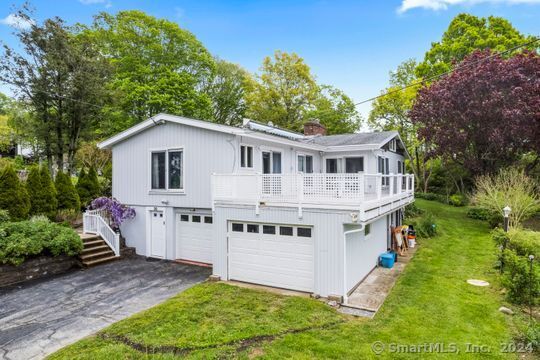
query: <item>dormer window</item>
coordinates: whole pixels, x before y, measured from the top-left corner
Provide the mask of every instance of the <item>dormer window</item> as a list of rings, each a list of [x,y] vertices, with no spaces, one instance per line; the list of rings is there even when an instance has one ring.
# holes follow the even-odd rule
[[[394,151],[395,153],[396,149],[396,139],[392,139],[389,143],[389,149],[390,151]]]

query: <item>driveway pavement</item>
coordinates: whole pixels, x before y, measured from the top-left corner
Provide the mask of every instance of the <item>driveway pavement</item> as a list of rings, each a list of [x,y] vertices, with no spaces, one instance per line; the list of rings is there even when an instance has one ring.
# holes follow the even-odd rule
[[[137,257],[113,262],[93,268],[77,271],[57,277],[8,289],[0,289],[0,359],[12,360],[25,359],[40,359],[66,345],[74,342],[135,313],[153,306],[182,291],[206,279],[211,273],[211,269],[165,261],[148,260]]]

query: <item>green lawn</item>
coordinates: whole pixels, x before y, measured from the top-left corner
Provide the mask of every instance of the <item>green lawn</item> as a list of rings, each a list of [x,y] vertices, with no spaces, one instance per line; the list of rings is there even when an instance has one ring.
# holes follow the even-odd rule
[[[495,248],[491,240],[488,227],[480,222],[465,217],[465,208],[455,208],[432,202],[418,200],[417,204],[422,208],[433,213],[438,221],[439,235],[432,239],[420,241],[421,247],[407,267],[376,317],[370,320],[341,315],[321,302],[305,298],[288,297],[221,284],[208,283],[199,285],[149,310],[113,325],[94,336],[78,342],[52,355],[50,359],[168,359],[177,356],[197,358],[251,358],[259,356],[263,358],[352,358],[356,359],[377,358],[387,359],[404,358],[420,358],[417,353],[390,353],[389,348],[392,344],[421,345],[426,343],[443,344],[448,348],[455,345],[460,351],[460,358],[517,358],[513,355],[500,352],[501,344],[510,342],[512,337],[511,322],[497,309],[504,302],[496,285],[496,274],[492,267],[495,260]],[[465,283],[469,278],[485,279],[494,285],[487,288],[474,287]],[[373,353],[372,344],[377,341],[383,342],[385,349],[380,356]],[[467,344],[482,345],[484,353],[466,353]],[[422,358],[454,358],[456,354],[424,354]]]

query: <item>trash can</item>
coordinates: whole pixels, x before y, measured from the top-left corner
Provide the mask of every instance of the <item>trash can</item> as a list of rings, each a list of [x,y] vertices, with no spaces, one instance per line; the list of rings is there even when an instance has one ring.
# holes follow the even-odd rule
[[[395,259],[394,254],[390,253],[385,253],[380,255],[380,262],[382,267],[387,268],[392,268],[394,265]]]

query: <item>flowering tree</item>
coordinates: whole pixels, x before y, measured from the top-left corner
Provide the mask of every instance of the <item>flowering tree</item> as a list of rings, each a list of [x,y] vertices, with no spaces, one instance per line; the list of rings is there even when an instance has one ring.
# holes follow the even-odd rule
[[[120,225],[126,220],[134,218],[136,214],[135,209],[121,203],[114,198],[100,197],[95,199],[91,202],[90,209],[95,210],[101,210],[106,212],[108,216],[111,227],[115,230],[120,230]]]
[[[410,113],[412,121],[419,126],[418,135],[432,146],[432,154],[451,159],[461,164],[474,175],[496,172],[499,168],[510,165],[524,152],[540,153],[540,56],[534,52],[525,52],[507,59],[497,56],[487,59],[492,53],[487,50],[475,52],[463,60],[452,73],[429,86],[420,90],[419,95]]]

